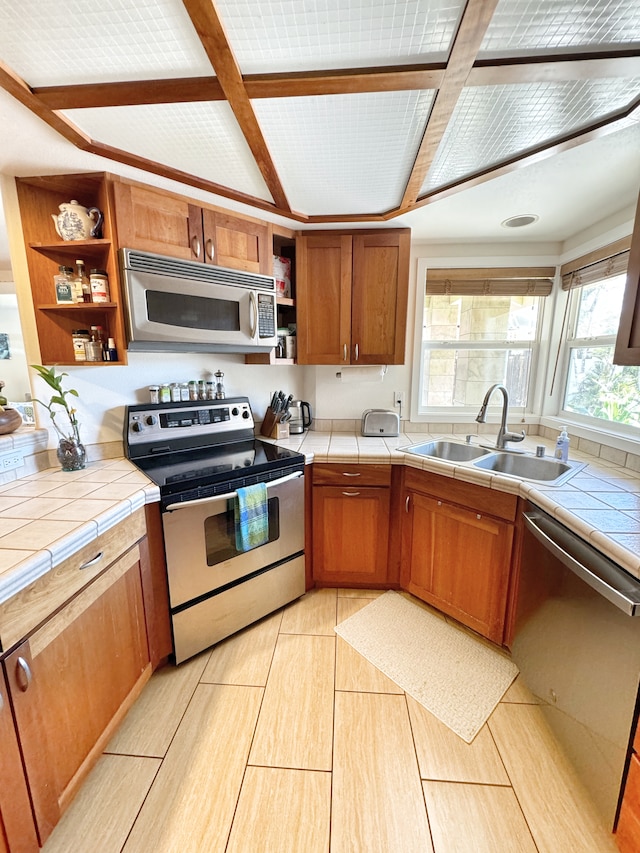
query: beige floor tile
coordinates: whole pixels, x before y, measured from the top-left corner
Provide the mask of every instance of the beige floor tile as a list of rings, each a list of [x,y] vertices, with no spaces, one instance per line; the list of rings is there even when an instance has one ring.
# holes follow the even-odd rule
[[[249,760],[249,764],[266,766],[329,771],[332,766],[332,743],[335,654],[335,637],[281,634],[278,639]]]
[[[282,610],[259,621],[216,645],[213,649],[201,679],[201,682],[251,685],[265,687],[268,676],[282,618]]]
[[[89,850],[93,853],[119,853],[133,824],[137,814],[149,790],[161,763],[159,759],[114,755],[104,755],[86,780],[72,804],[54,830],[44,847],[42,853],[78,853]]]
[[[478,783],[493,785],[509,785],[510,783],[496,746],[486,725],[481,728],[471,744],[467,743],[415,700],[408,696],[407,701],[421,776],[423,779],[455,782]]]
[[[156,671],[148,682],[140,696],[107,746],[106,752],[134,755],[163,757],[166,753],[195,690],[210,653],[206,652],[177,667],[169,664]]]
[[[425,853],[432,850],[427,818],[405,701],[404,697],[378,694],[336,693],[331,853],[358,851],[369,853]]]
[[[248,753],[263,692],[261,688],[200,684],[197,689],[124,848],[122,853],[205,853],[224,853],[242,781]]]
[[[617,853],[610,833],[603,825],[571,766],[557,745],[544,719],[540,708],[534,705],[499,703],[488,723],[512,783],[516,795],[540,853],[558,853],[565,850],[574,853]]]
[[[336,623],[336,605],[337,595],[335,589],[314,589],[307,593],[284,610],[282,622],[280,629],[281,633],[302,634],[315,634],[335,636],[334,630]]]
[[[226,853],[247,853],[254,850],[263,853],[327,853],[329,846],[331,798],[331,774],[325,772],[257,767],[248,767],[246,772]]]
[[[403,690],[345,641],[337,635],[336,654],[336,679],[335,690],[402,694]],[[353,598],[345,598],[338,596],[337,622],[340,623],[367,605],[373,599]]]
[[[338,599],[342,598],[371,599],[376,598],[384,594],[386,590],[361,589],[339,588],[337,592]]]
[[[525,683],[521,675],[519,675],[510,686],[504,695],[501,701],[503,702],[523,704],[539,704],[538,700],[531,692]]]
[[[536,853],[537,849],[512,789],[503,787],[425,781],[423,785],[432,834],[435,853]]]

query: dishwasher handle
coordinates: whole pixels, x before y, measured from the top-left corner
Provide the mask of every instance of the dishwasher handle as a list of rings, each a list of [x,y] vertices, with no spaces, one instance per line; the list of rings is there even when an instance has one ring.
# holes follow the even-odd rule
[[[626,572],[579,537],[557,522],[541,512],[523,512],[524,524],[532,535],[566,567],[612,604],[629,616],[640,616],[640,582]]]

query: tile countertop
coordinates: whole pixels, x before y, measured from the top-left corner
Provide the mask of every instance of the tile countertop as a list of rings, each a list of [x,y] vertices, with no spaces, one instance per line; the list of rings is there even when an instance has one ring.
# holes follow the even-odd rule
[[[412,433],[393,438],[368,438],[349,432],[309,432],[276,443],[305,453],[307,461],[328,462],[402,464],[529,498],[636,577],[640,578],[640,474],[598,457],[570,450],[570,460],[588,463],[587,467],[558,488],[516,479],[471,467],[468,463],[456,463],[405,454],[400,448],[438,438],[462,440],[460,435]],[[0,602],[5,601],[143,505],[159,500],[159,490],[128,460],[120,458],[91,462],[80,472],[63,472],[58,468],[49,468],[0,485]],[[531,452],[541,443],[546,447],[548,456],[552,456],[552,441],[533,435],[518,447]],[[494,439],[484,435],[481,441],[491,444]]]

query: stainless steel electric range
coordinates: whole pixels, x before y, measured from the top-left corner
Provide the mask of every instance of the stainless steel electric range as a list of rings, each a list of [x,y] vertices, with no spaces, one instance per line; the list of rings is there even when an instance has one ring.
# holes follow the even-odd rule
[[[302,595],[305,591],[304,525],[304,455],[255,438],[255,424],[247,397],[236,397],[223,400],[180,402],[156,405],[133,405],[126,408],[124,438],[127,456],[159,487],[167,566],[170,606],[176,664],[181,662]],[[240,552],[236,546],[234,508],[237,488],[265,482],[268,496],[268,543]]]

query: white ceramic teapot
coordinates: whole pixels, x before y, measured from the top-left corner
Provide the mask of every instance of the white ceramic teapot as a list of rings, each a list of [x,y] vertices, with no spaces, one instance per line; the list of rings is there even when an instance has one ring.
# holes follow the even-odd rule
[[[96,207],[86,208],[81,205],[76,200],[72,200],[68,203],[59,204],[60,214],[51,214],[59,237],[66,241],[83,240],[100,236],[103,219],[103,213]]]

